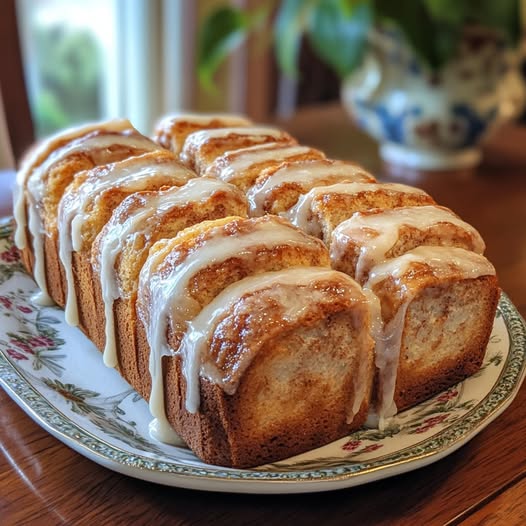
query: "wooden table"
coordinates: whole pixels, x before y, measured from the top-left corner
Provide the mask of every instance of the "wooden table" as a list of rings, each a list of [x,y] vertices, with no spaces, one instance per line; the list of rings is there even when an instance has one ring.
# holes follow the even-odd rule
[[[43,524],[134,524],[292,524],[340,525],[389,524],[417,525],[454,524],[473,525],[526,524],[526,387],[508,410],[464,447],[444,459],[419,470],[364,486],[329,493],[269,496],[208,493],[165,487],[125,477],[105,469],[67,448],[36,425],[0,390],[0,525]],[[405,171],[394,174],[381,166],[374,143],[352,128],[339,106],[305,111],[284,125],[303,142],[323,148],[331,157],[356,159],[386,180],[410,183],[426,189],[441,203],[452,208],[462,217],[477,227],[487,242],[487,255],[495,264],[502,285],[522,314],[526,317],[526,130],[511,127],[501,133],[487,147],[489,162],[473,173],[410,174]]]

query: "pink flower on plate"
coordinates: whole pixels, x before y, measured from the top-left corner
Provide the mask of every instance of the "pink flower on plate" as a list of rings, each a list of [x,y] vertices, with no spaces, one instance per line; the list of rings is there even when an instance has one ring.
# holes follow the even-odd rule
[[[342,446],[343,450],[351,452],[356,450],[362,444],[361,440],[351,440],[347,442]]]
[[[26,306],[17,306],[17,309],[23,313],[28,314],[32,312],[32,309]]]
[[[382,444],[372,444],[368,446],[366,446],[362,451],[361,449],[360,453],[367,453],[375,451],[381,448],[382,446]]]
[[[436,398],[436,401],[441,403],[445,403],[453,399],[457,396],[458,396],[458,390],[456,389],[452,389],[443,393]]]
[[[424,420],[424,424],[430,426],[434,426],[444,421],[449,417],[449,413],[444,413],[446,414],[439,415],[434,417],[428,418]]]
[[[8,297],[4,296],[0,296],[0,304],[2,304],[5,308],[9,308],[8,309],[12,307],[12,302]]]
[[[26,342],[15,339],[11,339],[9,343],[12,345],[17,347],[25,353],[34,354],[34,352],[30,345]]]
[[[28,360],[28,357],[18,351],[14,349],[7,349],[7,352],[13,359],[18,360]]]
[[[53,346],[54,342],[52,339],[46,336],[35,336],[30,339],[28,343],[32,346],[39,347],[49,347]]]
[[[424,420],[423,424],[412,432],[419,434],[426,432],[431,429],[435,426],[445,421],[450,415],[448,412],[444,414],[433,417],[428,418]]]
[[[17,248],[13,244],[9,249],[5,251],[0,253],[0,259],[5,262],[11,263],[15,262],[19,260],[19,253]]]

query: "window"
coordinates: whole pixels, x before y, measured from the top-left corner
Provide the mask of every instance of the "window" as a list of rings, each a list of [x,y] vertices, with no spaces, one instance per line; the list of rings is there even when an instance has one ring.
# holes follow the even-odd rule
[[[27,85],[37,134],[41,136],[78,122],[116,117],[128,117],[139,130],[148,134],[155,119],[163,113],[192,108],[195,86],[193,44],[195,37],[197,3],[191,0],[16,0]]]
[[[37,135],[43,136],[75,123],[126,116],[141,132],[149,134],[156,119],[163,114],[175,111],[226,111],[247,112],[256,119],[265,120],[270,110],[271,90],[268,62],[259,51],[254,62],[251,53],[243,52],[222,70],[216,94],[205,92],[198,87],[195,71],[195,45],[198,20],[217,2],[212,0],[38,0],[16,0],[27,88]]]
[[[92,0],[88,3],[64,0],[18,0],[18,14],[28,92],[37,135],[42,136],[75,123],[103,118],[108,114],[106,88],[109,59],[115,48],[114,11],[112,3],[104,0]]]

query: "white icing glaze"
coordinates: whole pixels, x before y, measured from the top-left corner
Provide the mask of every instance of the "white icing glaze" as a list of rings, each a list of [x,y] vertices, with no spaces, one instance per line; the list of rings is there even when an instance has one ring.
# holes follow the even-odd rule
[[[104,123],[96,123],[88,124],[66,130],[52,136],[38,144],[28,155],[16,176],[15,188],[14,192],[15,196],[14,203],[14,217],[16,221],[15,242],[16,246],[20,249],[24,249],[27,243],[26,228],[27,224],[25,190],[26,183],[33,170],[44,160],[46,155],[51,153],[57,148],[59,144],[67,142],[101,129],[114,132],[118,132],[133,128],[130,122],[124,119],[118,119]]]
[[[199,379],[201,372],[203,352],[220,320],[243,295],[282,284],[289,285],[306,286],[317,280],[329,278],[334,275],[334,271],[329,269],[311,267],[293,268],[275,272],[267,272],[246,278],[235,283],[226,288],[189,323],[178,352],[182,355],[184,377],[186,381],[186,409],[194,414],[198,409],[200,401],[199,390]],[[286,307],[286,316],[292,319],[302,314],[301,310],[306,308],[309,300],[307,294],[307,300],[301,301],[292,299]]]
[[[396,258],[391,259],[372,268],[367,282],[364,286],[364,290],[371,290],[371,295],[375,285],[390,277],[398,282],[403,294],[404,299],[402,304],[389,322],[384,324],[380,335],[376,327],[376,337],[375,362],[378,369],[380,378],[379,387],[379,405],[376,409],[380,428],[385,427],[385,420],[396,413],[397,409],[394,401],[394,396],[402,337],[407,309],[413,298],[411,291],[401,280],[414,263],[425,264],[438,279],[447,279],[450,275],[458,276],[462,279],[475,279],[481,276],[495,275],[495,270],[492,264],[482,255],[456,247],[450,247],[420,246]]]
[[[310,147],[291,145],[293,146],[285,146],[281,143],[265,143],[267,144],[258,145],[229,152],[223,155],[229,156],[229,163],[224,163],[223,156],[219,157],[214,163],[207,168],[204,174],[210,173],[222,180],[227,182],[244,177],[245,171],[261,163],[265,163],[269,161],[274,161],[279,162],[295,156],[304,155],[314,151]]]
[[[321,159],[296,162],[290,165],[282,167],[265,180],[262,185],[255,185],[248,191],[247,196],[249,203],[251,215],[256,216],[264,215],[263,207],[270,194],[277,188],[283,184],[298,182],[303,188],[311,188],[316,186],[316,181],[322,181],[328,177],[332,177],[341,176],[343,182],[367,182],[372,176],[367,175],[360,166],[340,161],[332,161]]]
[[[203,126],[214,121],[220,121],[229,127],[247,126],[253,123],[250,120],[240,115],[221,113],[202,114],[196,113],[179,113],[175,112],[162,118],[159,122],[158,127],[163,128],[169,128],[178,123],[189,123]]]
[[[179,447],[188,447],[182,438],[175,431],[170,425],[166,417],[163,418],[155,418],[150,421],[149,426],[149,433],[152,438],[160,442]]]
[[[358,358],[358,370],[355,376],[355,392],[353,404],[348,419],[348,423],[352,422],[354,416],[358,413],[365,398],[368,381],[367,369],[369,362],[365,353]],[[378,298],[369,289],[360,289],[363,294],[369,311],[370,321],[370,333],[375,343],[381,335],[383,325],[381,315],[381,307]]]
[[[139,302],[138,313],[145,327],[147,339],[150,347],[150,372],[152,379],[152,388],[150,407],[154,418],[164,415],[161,361],[163,356],[172,354],[167,342],[167,333],[169,317],[174,325],[188,323],[199,311],[199,305],[189,295],[188,285],[193,276],[210,265],[219,263],[233,257],[244,259],[253,259],[258,248],[271,248],[284,244],[289,246],[308,247],[313,246],[314,240],[280,222],[273,220],[257,222],[249,233],[240,233],[230,236],[225,235],[223,227],[215,227],[216,235],[212,235],[204,244],[195,248],[181,264],[175,266],[167,275],[159,276],[155,270],[165,256],[162,251],[150,255],[140,273],[138,297],[145,297],[145,291],[149,290],[149,301],[146,307]],[[190,393],[194,387],[188,386]]]
[[[82,226],[89,216],[86,210],[87,205],[110,188],[119,188],[124,189],[128,192],[139,191],[149,187],[156,178],[170,178],[174,185],[182,184],[194,174],[174,160],[166,163],[152,163],[151,155],[143,155],[108,165],[101,176],[89,177],[71,194],[62,200],[59,207],[59,256],[66,273],[67,293],[65,312],[65,319],[69,325],[78,325],[78,316],[75,284],[72,267],[72,251],[80,251],[82,247]]]
[[[83,139],[82,137],[67,144],[51,153],[43,163],[33,171],[27,181],[27,203],[29,220],[28,225],[33,241],[34,265],[34,278],[41,291],[40,300],[48,304],[51,300],[48,293],[44,264],[44,245],[43,236],[48,234],[44,229],[40,211],[43,197],[45,193],[46,185],[43,176],[54,164],[74,154],[95,149],[103,149],[115,145],[120,145],[132,148],[137,148],[153,150],[158,148],[153,142],[144,137],[136,135],[123,135],[119,133],[108,132],[104,128],[105,134]]]
[[[173,209],[184,206],[190,202],[198,204],[211,197],[218,191],[236,191],[235,187],[215,179],[203,178],[190,179],[184,186],[164,191],[142,196],[143,205],[129,214],[124,222],[116,224],[112,221],[111,228],[106,229],[105,235],[100,239],[98,259],[97,265],[99,274],[105,313],[105,346],[103,354],[104,363],[110,367],[115,367],[117,363],[113,306],[115,300],[121,297],[121,293],[114,268],[116,259],[123,247],[123,242],[135,233],[139,226],[142,235],[147,236],[152,227],[145,229],[146,220],[154,215],[159,217]]]
[[[460,274],[463,279],[474,279],[486,275],[495,275],[495,270],[492,264],[483,256],[474,252],[455,247],[429,246],[420,246],[398,257],[387,261],[376,266],[371,270],[367,284],[369,288],[390,276],[396,279],[402,277],[413,263],[422,263],[427,265],[432,271],[434,275],[440,278],[450,275],[451,273]]]
[[[255,138],[260,138],[263,140],[268,137],[278,139],[285,137],[285,132],[276,128],[266,127],[226,127],[224,128],[217,128],[197,131],[192,133],[187,137],[183,150],[186,150],[190,144],[194,148],[198,148],[210,140],[221,139],[232,136]]]
[[[459,218],[449,210],[435,206],[417,206],[383,210],[381,213],[369,214],[355,213],[351,218],[338,225],[332,234],[330,246],[331,260],[333,264],[339,261],[344,255],[349,243],[352,242],[360,247],[360,251],[355,270],[355,279],[361,283],[366,273],[370,268],[386,259],[386,255],[399,239],[399,231],[404,226],[408,226],[423,232],[441,223],[447,223],[457,226],[469,234],[473,238],[474,250],[478,253],[483,253],[485,248],[484,242],[476,229]]]
[[[257,295],[248,293],[248,297],[244,296],[241,304],[231,306],[222,313],[226,314],[232,308],[235,312],[235,316],[242,316],[246,313],[256,313],[261,305],[268,306],[272,305],[279,315],[281,327],[285,323],[295,323],[309,312],[313,305],[318,305],[327,299],[326,292],[313,287],[299,287],[291,283],[279,283],[264,290],[259,290]],[[205,361],[201,363],[199,375],[208,379],[214,384],[219,386],[225,393],[232,395],[236,392],[239,381],[250,361],[244,355],[231,370],[222,370],[213,363]],[[264,343],[261,339],[247,341],[244,336],[245,332],[241,336],[238,345],[244,348],[250,347],[252,352],[257,351],[257,347]],[[200,350],[200,355],[202,356],[208,344],[204,343]],[[265,324],[266,319],[264,315],[256,323]],[[213,334],[214,328],[210,328],[209,338]],[[250,328],[246,327],[246,333],[250,333]],[[274,307],[277,303],[278,307]]]
[[[427,195],[424,191],[414,187],[400,184],[386,184],[368,183],[353,182],[349,183],[340,183],[328,186],[317,187],[312,189],[298,200],[297,204],[288,211],[280,215],[286,217],[295,225],[299,227],[309,234],[318,235],[321,233],[321,227],[317,222],[311,218],[312,208],[313,201],[319,197],[332,194],[357,194],[363,192],[377,192],[408,193]]]

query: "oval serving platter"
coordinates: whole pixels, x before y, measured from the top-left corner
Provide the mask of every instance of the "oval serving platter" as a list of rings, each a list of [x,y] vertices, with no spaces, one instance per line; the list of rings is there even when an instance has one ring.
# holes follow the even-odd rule
[[[0,359],[0,383],[12,399],[38,424],[65,444],[86,457],[116,472],[161,484],[203,490],[246,493],[292,493],[324,491],[359,485],[419,468],[438,460],[451,453],[470,440],[508,407],[515,396],[525,376],[526,350],[526,327],[518,312],[505,295],[501,298],[486,356],[480,372],[437,396],[393,418],[385,430],[364,429],[326,446],[284,461],[248,470],[227,469],[203,463],[187,449],[163,444],[152,439],[147,431],[150,418],[147,405],[114,370],[104,367],[100,353],[81,332],[67,325],[59,307],[36,307],[30,299],[35,290],[35,283],[24,271],[18,259],[18,253],[7,236],[10,230],[4,226],[0,232]]]

